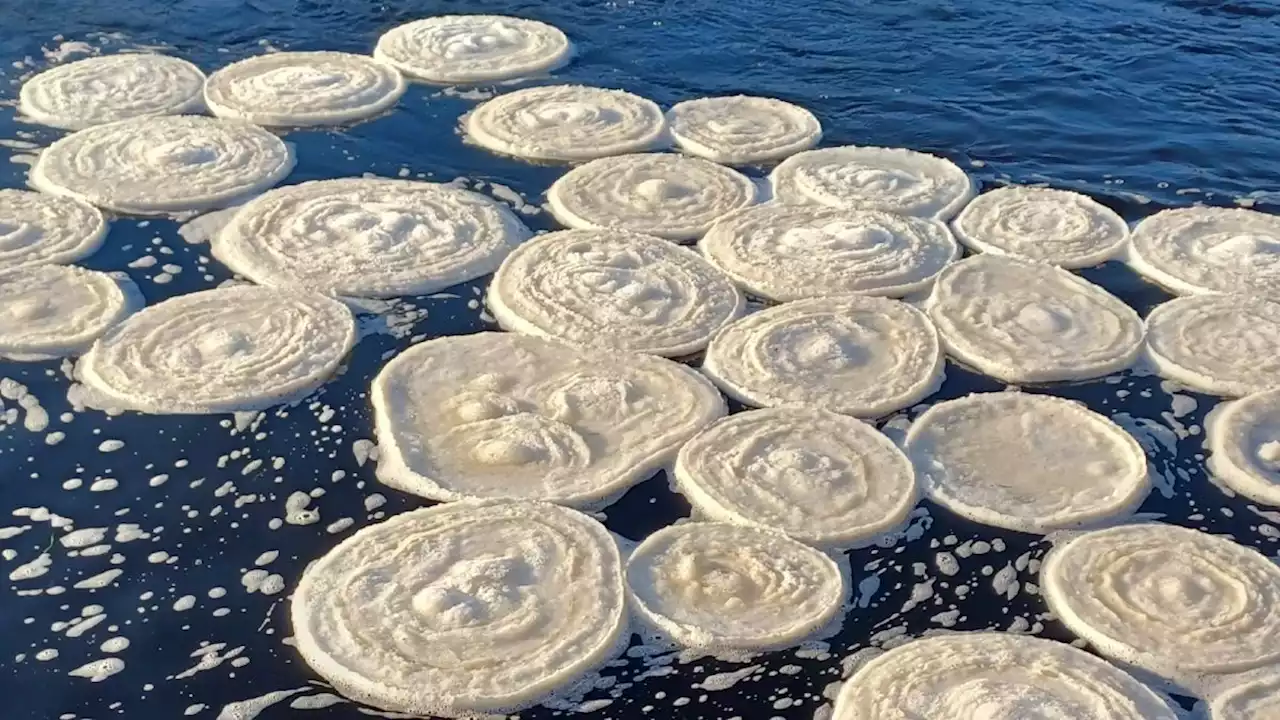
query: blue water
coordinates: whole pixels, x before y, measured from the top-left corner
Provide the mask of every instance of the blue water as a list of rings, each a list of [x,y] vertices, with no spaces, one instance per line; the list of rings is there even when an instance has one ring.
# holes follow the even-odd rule
[[[79,40],[106,51],[159,45],[210,70],[270,47],[368,52],[381,31],[412,18],[447,12],[497,12],[537,18],[564,28],[580,52],[555,80],[624,88],[667,104],[701,95],[743,92],[781,97],[813,109],[826,127],[825,143],[903,146],[949,156],[984,182],[1043,182],[1087,192],[1133,220],[1172,205],[1250,203],[1265,211],[1280,199],[1280,82],[1274,70],[1280,45],[1280,5],[1260,1],[1136,0],[1007,3],[835,0],[708,2],[407,2],[275,0],[0,0],[0,102],[15,98],[21,77],[47,66],[44,50]],[[316,398],[337,411],[324,423],[306,406],[270,415],[250,432],[236,434],[217,418],[107,417],[90,411],[61,424],[67,383],[57,363],[0,365],[0,375],[27,384],[68,438],[55,448],[20,426],[0,430],[0,526],[32,524],[34,529],[0,544],[17,555],[0,563],[5,572],[40,555],[53,538],[48,525],[9,515],[19,507],[46,507],[88,528],[138,522],[153,537],[114,546],[107,556],[73,558],[55,544],[49,574],[0,589],[0,716],[8,719],[185,717],[214,718],[225,703],[319,682],[283,640],[289,633],[286,602],[244,592],[238,579],[263,550],[281,551],[269,568],[293,586],[304,565],[351,531],[327,534],[325,525],[346,516],[366,525],[376,512],[392,513],[422,503],[379,486],[351,450],[353,440],[372,436],[365,389],[386,356],[412,341],[377,334],[362,341],[344,373]],[[867,595],[824,657],[780,653],[760,660],[761,673],[725,692],[705,692],[692,686],[709,673],[739,668],[709,661],[678,665],[671,676],[636,678],[638,662],[609,672],[619,683],[589,696],[614,701],[591,718],[812,718],[825,686],[840,679],[840,659],[887,629],[916,634],[940,626],[934,615],[956,608],[955,629],[1008,628],[1025,618],[1043,635],[1070,640],[1032,593],[998,598],[988,575],[1026,553],[1038,558],[1047,545],[1036,538],[974,526],[926,504],[922,538],[893,548],[854,553],[855,580]],[[300,162],[289,182],[372,173],[449,180],[462,176],[509,185],[537,204],[560,169],[528,166],[462,145],[455,122],[474,102],[414,86],[393,114],[348,130],[293,132]],[[1125,375],[1091,383],[1034,389],[1079,399],[1135,429],[1167,485],[1141,509],[1181,524],[1229,534],[1274,555],[1275,540],[1255,506],[1217,490],[1203,475],[1198,425],[1215,400],[1198,396],[1196,410],[1176,419],[1158,379]],[[178,237],[175,222],[120,220],[90,268],[129,271],[151,302],[215,285],[231,275]],[[641,485],[608,511],[608,526],[633,540],[688,513],[659,477]],[[412,299],[428,315],[414,327],[419,337],[479,331],[488,325],[469,303],[484,282],[453,289],[456,296]],[[1168,297],[1118,265],[1084,272],[1143,312]],[[957,577],[941,577],[931,568],[935,547],[949,538],[1001,542],[991,553],[965,560]],[[97,685],[66,673],[99,656],[103,639],[129,637],[125,671]],[[290,492],[318,488],[321,523],[270,529]],[[178,679],[203,643],[224,643],[247,659]],[[367,717],[350,703],[304,712],[283,701],[262,712],[262,719]],[[16,123],[10,102],[0,106],[0,138],[48,144],[58,132]],[[938,400],[1002,386],[953,365]],[[108,619],[76,639],[51,629],[93,603],[104,606]],[[0,186],[23,186],[26,164],[1,161],[31,150],[0,146]],[[938,593],[907,613],[899,612],[920,577],[914,563],[923,563]],[[153,281],[161,269],[128,267],[147,252],[184,269],[170,284]],[[111,588],[96,592],[69,589],[73,583],[111,567],[125,571]],[[118,489],[94,494],[86,488],[98,476],[118,479]],[[173,601],[187,593],[199,597],[195,609],[176,613]],[[104,455],[97,447],[108,437],[127,441],[124,450]],[[52,586],[69,588],[58,596],[17,593]],[[377,492],[388,505],[366,513],[364,501]],[[147,561],[158,550],[178,557],[172,565]],[[527,220],[536,230],[553,227],[542,214]],[[53,661],[33,658],[44,647],[60,651]],[[236,506],[236,497],[252,493],[264,501]],[[147,479],[161,472],[172,478],[157,489]],[[61,489],[70,477],[85,480],[81,490]],[[523,717],[552,717],[542,708]]]

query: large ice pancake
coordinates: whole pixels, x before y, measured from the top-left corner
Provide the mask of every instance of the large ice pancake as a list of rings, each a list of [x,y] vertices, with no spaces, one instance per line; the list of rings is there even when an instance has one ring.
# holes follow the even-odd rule
[[[93,254],[102,246],[108,231],[108,222],[97,208],[76,199],[14,189],[0,189],[0,271],[38,265],[71,263]]]
[[[163,55],[138,53],[89,58],[52,68],[28,80],[20,90],[20,113],[41,124],[69,130],[77,130],[127,119],[199,112],[203,107],[204,74],[195,66],[184,60]]]
[[[1210,452],[1206,465],[1215,477],[1233,490],[1249,498],[1266,504],[1280,506],[1280,389],[1257,393],[1219,406],[1206,418],[1207,444]]]
[[[1096,265],[1113,258],[1122,251],[1129,236],[1128,226],[1118,214],[1087,196],[1064,190],[1035,187],[1005,187],[979,195],[951,222],[959,240],[971,249],[1047,263],[1067,268],[1082,268]]]
[[[1262,676],[1232,686],[1213,699],[1209,712],[1210,720],[1272,720],[1280,716],[1280,672],[1273,671]]]
[[[821,124],[812,113],[801,107],[778,99],[740,95],[702,98],[677,103],[667,114],[673,138],[682,151],[726,165],[747,165],[779,160],[813,147],[820,141],[822,133]]]
[[[1162,211],[1143,220],[1132,233],[1129,263],[1140,274],[1178,294],[1220,292],[1261,295],[1280,299],[1280,217],[1240,208],[1190,207]]]
[[[0,272],[0,358],[23,361],[41,360],[80,354],[111,328],[142,306],[144,299],[128,277],[118,277],[73,266],[43,265]]]
[[[1147,317],[1147,358],[1161,376],[1182,383],[1199,392],[1230,397],[1237,397],[1280,387],[1280,300],[1241,294],[1209,294],[1181,297],[1157,306]]]
[[[374,57],[417,79],[438,84],[472,84],[502,81],[548,72],[568,62],[572,52],[571,44],[563,32],[551,25],[528,19],[495,15],[442,15],[410,22],[387,31],[379,40],[374,51]]]

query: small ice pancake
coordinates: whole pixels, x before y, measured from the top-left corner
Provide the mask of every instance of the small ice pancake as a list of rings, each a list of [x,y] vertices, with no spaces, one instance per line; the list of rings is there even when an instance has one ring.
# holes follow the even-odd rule
[[[531,235],[527,228],[507,207],[482,195],[445,184],[375,178],[348,178],[310,182],[275,189],[244,205],[212,240],[212,254],[235,272],[263,285],[293,287],[346,296],[379,298],[428,294],[493,272],[509,252]]]
[[[615,657],[625,646],[628,624],[620,555],[614,539],[598,521],[574,511],[541,502],[455,502],[404,513],[358,531],[306,568],[291,602],[291,615],[298,651],[309,665],[348,698],[387,710],[416,716],[477,717],[529,708]]]
[[[482,104],[463,118],[463,129],[470,140],[494,152],[534,161],[557,162],[581,162],[597,158],[654,149],[667,143],[666,121],[661,109],[652,101],[624,91],[581,86],[559,85],[527,88],[499,96]]]
[[[75,199],[15,189],[0,189],[0,271],[50,264],[67,264],[89,256],[100,248],[107,234],[108,224],[102,213],[95,207]]]
[[[835,619],[850,590],[840,567],[829,556],[774,531],[726,523],[684,522],[654,532],[631,553],[624,573],[629,593],[639,617],[681,646],[714,651],[766,651],[797,645]]]
[[[487,333],[437,338],[413,346],[388,363],[373,382],[372,397],[379,450],[378,479],[394,488],[435,500],[450,501],[466,498],[532,498],[586,509],[606,505],[630,487],[652,475],[671,461],[681,444],[727,412],[723,399],[705,379],[685,366],[652,356],[586,349],[517,333]]]
[[[958,212],[974,195],[974,185],[964,171],[946,159],[927,154],[899,148],[844,146],[803,152],[786,159],[770,174],[774,197],[783,202],[851,209],[872,209],[946,221]]]
[[[511,252],[488,287],[488,307],[503,329],[559,339],[572,344],[673,357],[687,356],[703,351],[716,331],[742,314],[746,301],[731,281],[694,252],[658,238],[619,231],[569,230],[542,235]]]
[[[816,117],[804,108],[778,99],[748,96],[726,96],[702,98],[678,103],[667,114],[673,138],[682,151],[719,163],[730,165],[749,165],[779,160],[816,146],[822,135],[822,128]]]
[[[208,414],[258,410],[302,398],[325,382],[356,343],[356,328],[352,314],[344,304],[319,294],[238,285],[173,297],[134,315],[107,333],[85,356],[77,367],[78,377],[110,407],[159,414]]]
[[[199,112],[203,107],[202,93],[206,77],[197,67],[182,59],[156,54],[122,54],[84,59],[47,70],[26,81],[21,89],[19,110],[22,115],[38,123],[68,130],[76,130],[127,119]]]
[[[1260,677],[1232,686],[1214,698],[1210,705],[1209,716],[1210,720],[1273,720],[1280,717],[1280,673],[1273,672]]]
[[[242,120],[265,126],[295,127],[349,124],[372,117],[395,105],[406,89],[406,81],[394,67],[363,55],[328,51],[322,52],[278,52],[250,58],[229,65],[213,73],[205,85],[205,100],[213,115]]]
[[[778,302],[840,294],[860,294],[898,297],[929,288],[938,272],[958,257],[961,249],[945,225],[935,220],[909,217],[876,210],[850,210],[770,203],[744,209],[725,217],[712,226],[699,245],[704,255],[750,294]]]
[[[1065,190],[1034,187],[1005,187],[979,195],[952,221],[952,228],[960,241],[973,250],[1011,256],[1072,269],[1094,266],[1111,259],[1123,249],[1129,236],[1128,226],[1118,214],[1087,196]]]
[[[934,405],[915,420],[904,443],[928,499],[971,521],[1017,531],[1042,534],[1106,521],[1131,513],[1145,498],[1151,488],[1145,454],[1140,444],[1119,426],[1075,402],[1054,397],[1016,392],[979,393]]]
[[[1206,533],[1170,525],[1151,523],[1121,526],[1082,534],[1056,547],[1047,556],[1041,570],[1041,588],[1049,607],[1067,627],[1104,654],[1182,685],[1199,676],[1249,670],[1280,661],[1280,567],[1255,550]]]
[[[23,361],[41,360],[79,354],[87,350],[94,341],[142,305],[141,295],[130,280],[72,266],[43,265],[0,272],[0,358]]]
[[[1212,294],[1183,297],[1161,304],[1151,311],[1146,321],[1148,358],[1161,376],[1181,383],[1196,391],[1214,395],[1237,397],[1280,387],[1280,301],[1241,295]]]
[[[1207,443],[1210,453],[1207,464],[1214,476],[1233,490],[1249,498],[1269,505],[1280,506],[1280,389],[1256,393],[1218,407],[1206,421]]]
[[[943,356],[937,331],[924,313],[901,301],[873,297],[843,296],[796,301],[750,314],[725,327],[712,339],[702,369],[725,393],[746,404],[758,407],[805,405],[864,418],[877,418],[910,406],[937,391],[943,379]]]
[[[1193,294],[1217,292],[1263,295],[1280,299],[1280,217],[1242,208],[1191,207],[1165,210],[1147,218],[1137,225],[1132,235],[1129,263],[1137,272],[1177,294]]]
[[[442,15],[414,21],[389,30],[380,38],[374,51],[374,57],[392,65],[411,77],[435,84],[473,84],[503,81],[547,72],[568,63],[572,49],[568,38],[558,28],[533,20],[495,15]]]
[[[717,422],[697,435],[680,449],[673,473],[677,488],[698,512],[715,520],[775,529],[808,544],[831,548],[860,546],[903,524],[917,500],[915,473],[909,461],[888,438],[860,420],[818,409],[798,407],[755,410],[739,413]]]
[[[278,136],[249,123],[196,116],[179,116],[135,119],[90,128],[65,137],[43,151],[31,172],[31,182],[38,190],[77,198],[98,206],[128,214],[161,214],[200,210],[228,205],[275,185],[290,173],[294,165],[293,151]]]
[[[1100,287],[1061,268],[986,253],[962,260],[940,272],[926,306],[951,356],[985,374],[1012,383],[1042,383],[1084,380],[1118,372],[1131,366],[1141,351],[1144,332],[1143,321],[1132,309]]]
[[[831,720],[1066,720],[1178,720],[1179,714],[1156,693],[1115,666],[1071,645],[1029,636],[994,632],[946,634],[912,641],[891,650],[865,664],[846,681],[837,698]]]

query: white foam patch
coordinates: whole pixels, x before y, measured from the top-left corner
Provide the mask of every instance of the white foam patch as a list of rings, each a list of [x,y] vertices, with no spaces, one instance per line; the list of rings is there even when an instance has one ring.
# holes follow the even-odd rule
[[[0,189],[0,271],[38,265],[71,263],[94,254],[102,245],[108,232],[108,224],[102,213],[92,206],[75,199],[13,189]]]
[[[513,333],[483,333],[434,339],[414,346],[390,361],[375,380],[372,392],[379,452],[377,478],[394,488],[445,502],[466,497],[512,497],[544,500],[582,507],[603,506],[668,463],[683,442],[727,411],[722,398],[703,377],[683,366],[657,357],[577,349],[566,344]]]
[[[770,176],[774,197],[783,202],[801,204],[814,204],[840,208],[874,209],[914,216],[948,220],[974,196],[974,185],[964,171],[946,159],[905,149],[891,148],[843,146],[802,152],[780,163]]]
[[[570,510],[542,503],[460,502],[405,513],[359,531],[307,568],[292,599],[292,620],[298,648],[309,665],[350,698],[388,710],[426,716],[457,716],[510,711],[535,704],[614,657],[626,642],[628,626],[618,547],[606,529],[593,519]]]
[[[678,103],[666,114],[673,138],[682,151],[728,165],[749,165],[779,160],[817,145],[822,135],[821,125],[814,115],[802,107],[777,99],[747,96],[726,96],[703,98]]]
[[[1166,210],[1144,219],[1133,231],[1128,262],[1140,274],[1178,294],[1218,292],[1280,296],[1280,217],[1250,210],[1207,207],[1192,207]]]
[[[69,266],[45,265],[0,272],[0,358],[25,361],[42,360],[79,354],[87,350],[94,341],[143,305],[142,295],[129,279]]]
[[[503,81],[548,72],[568,63],[573,48],[563,32],[553,26],[533,20],[495,15],[443,15],[411,22],[392,29],[379,38],[373,57],[391,64],[411,77],[438,84],[473,84]]]
[[[1262,677],[1230,687],[1220,695],[1214,698],[1210,706],[1210,716],[1212,720],[1270,720],[1280,716],[1280,673],[1272,672]]]
[[[1094,266],[1113,258],[1124,248],[1129,235],[1128,226],[1118,214],[1087,196],[1066,190],[1031,187],[1005,187],[979,195],[951,223],[959,241],[974,250],[1012,256],[1074,269]]]
[[[904,446],[916,469],[926,495],[935,502],[971,521],[1022,532],[1042,533],[1094,524],[1133,512],[1152,488],[1142,446],[1118,425],[1072,401],[1050,396],[1011,392],[974,394],[932,406],[912,424]]]
[[[480,105],[463,119],[463,127],[470,140],[494,152],[535,161],[578,162],[608,156],[654,149],[667,141],[666,121],[661,109],[652,101],[624,91],[580,86],[557,85],[528,88],[499,96]]]
[[[889,439],[867,424],[852,418],[812,408],[776,408],[738,413],[709,427],[680,448],[673,473],[677,488],[699,512],[715,520],[773,528],[805,543],[830,548],[858,547],[904,524],[917,499],[915,473],[909,461]]]
[[[76,130],[127,119],[198,112],[203,108],[202,92],[206,77],[195,65],[177,58],[153,54],[122,54],[85,59],[59,66],[39,74],[27,81],[20,90],[20,113],[38,123],[68,130]]]
[[[948,634],[907,642],[867,662],[844,684],[837,698],[832,720],[895,720],[899,718],[943,718],[959,720],[1177,720],[1179,714],[1156,693],[1111,664],[1064,643],[1012,633],[977,632]]]
[[[1148,358],[1161,376],[1184,384],[1197,391],[1215,395],[1238,397],[1273,388],[1280,388],[1280,302],[1253,296],[1213,294],[1183,297],[1159,305],[1149,314],[1146,322]]]
[[[696,253],[661,239],[627,232],[573,230],[547,234],[521,246],[508,257],[488,287],[488,307],[504,329],[563,340],[572,344],[675,357],[691,355],[704,349],[716,331],[743,313],[745,300],[733,284]]]
[[[492,273],[511,250],[530,236],[530,232],[508,208],[482,195],[443,184],[371,178],[350,178],[309,182],[273,190],[243,206],[212,239],[212,254],[235,272],[263,285],[299,288],[346,296],[380,298],[427,294]]]
[[[832,558],[782,534],[763,529],[725,523],[685,522],[654,532],[631,553],[626,566],[627,587],[638,616],[675,642],[687,647],[717,651],[764,651],[797,645],[832,621],[839,613],[850,590],[843,573]]]
[[[899,301],[873,297],[847,296],[796,301],[750,314],[726,327],[712,339],[702,369],[724,392],[743,403],[758,407],[805,405],[864,418],[880,417],[914,404],[940,388],[943,372],[943,356],[937,331],[923,312]]]
[[[1206,420],[1207,442],[1210,453],[1207,464],[1213,475],[1233,490],[1251,499],[1270,505],[1280,506],[1280,389],[1257,393],[1220,406]]]
[[[1253,549],[1205,533],[1175,526],[1154,523],[1124,526],[1083,534],[1050,551],[1042,567],[1041,588],[1050,608],[1066,626],[1105,655],[1184,685],[1201,676],[1249,670],[1280,660],[1280,567]]]
[[[983,253],[950,266],[938,276],[926,307],[951,355],[985,374],[1014,383],[1042,383],[1093,378],[1126,369],[1138,358],[1144,335],[1143,321],[1133,310],[1105,290],[1065,270],[1053,266]]]
[[[406,81],[395,68],[366,56],[339,52],[280,52],[254,57],[231,64],[211,74],[204,88],[205,101],[212,113],[220,117],[238,119],[266,126],[296,127],[346,124],[370,118],[394,106],[406,90]]]
[[[711,228],[698,246],[708,259],[752,295],[783,302],[810,297],[844,294],[900,296],[928,289],[938,272],[958,258],[961,249],[945,225],[938,221],[898,215],[876,210],[853,210],[767,203],[725,216]]]
[[[230,204],[272,186],[287,176],[294,166],[293,152],[278,136],[248,123],[195,116],[179,116],[128,120],[87,129],[61,139],[43,151],[31,173],[32,184],[42,191],[74,197],[121,213],[162,214],[206,209]]]
[[[92,392],[101,395],[94,405],[164,414],[202,414],[257,410],[301,398],[321,385],[331,375],[353,346],[357,335],[354,317],[344,304],[321,295],[252,286],[238,286],[199,292],[170,299],[136,314],[104,336],[75,368],[78,376]]]

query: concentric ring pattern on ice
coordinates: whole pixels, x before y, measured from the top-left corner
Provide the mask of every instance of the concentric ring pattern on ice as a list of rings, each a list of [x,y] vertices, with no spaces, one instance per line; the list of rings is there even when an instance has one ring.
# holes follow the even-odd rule
[[[198,112],[203,108],[204,74],[195,65],[177,58],[155,54],[122,54],[85,59],[52,68],[28,80],[20,90],[20,113],[36,122],[66,130],[76,130],[127,119]]]
[[[73,266],[43,265],[0,271],[0,358],[23,361],[42,360],[83,353],[99,337],[143,305],[142,296],[130,280]]]
[[[374,52],[374,57],[395,67],[409,76],[435,84],[471,84],[501,81],[547,72],[568,63],[572,50],[569,39],[557,28],[534,20],[494,15],[442,15],[415,21],[393,28],[380,38]]]
[[[748,165],[778,160],[816,146],[822,135],[821,125],[812,113],[801,107],[778,99],[748,96],[725,96],[694,99],[676,104],[667,114],[672,137],[682,151],[719,163],[730,165]]]
[[[1165,303],[1152,310],[1146,321],[1148,358],[1161,376],[1184,384],[1197,391],[1209,394],[1236,397],[1280,387],[1280,302],[1254,296],[1211,294],[1183,297]]]
[[[102,246],[108,231],[108,224],[102,213],[94,207],[76,199],[14,189],[0,189],[0,271],[38,265],[71,263],[91,255]]]
[[[1262,676],[1233,686],[1214,698],[1210,706],[1209,714],[1210,720],[1270,720],[1280,716],[1280,672],[1272,672]]]
[[[1133,231],[1129,263],[1140,274],[1178,294],[1193,294],[1211,292],[1258,294],[1280,299],[1280,217],[1240,208],[1190,207],[1162,211],[1143,220]]]
[[[1122,251],[1129,236],[1128,226],[1118,214],[1088,196],[1064,190],[1034,187],[1005,187],[979,195],[951,222],[956,237],[967,246],[977,251],[994,253],[1048,263],[1070,269],[1089,267],[1109,260]]]
[[[1218,406],[1206,420],[1207,442],[1210,453],[1207,463],[1209,469],[1216,478],[1233,490],[1251,499],[1271,505],[1280,506],[1280,388],[1258,393]]]

